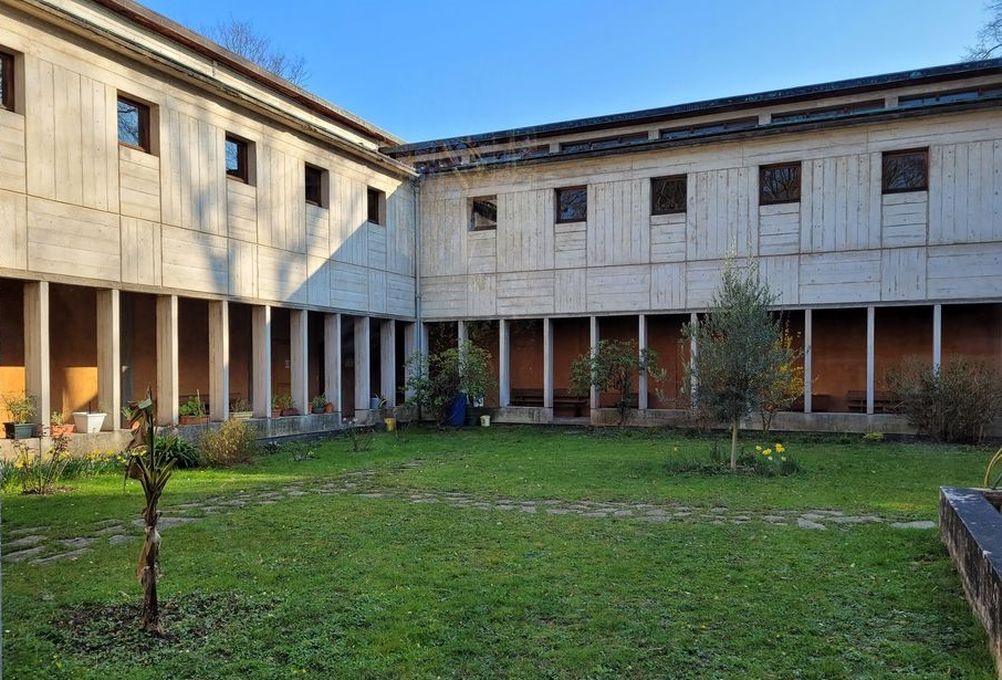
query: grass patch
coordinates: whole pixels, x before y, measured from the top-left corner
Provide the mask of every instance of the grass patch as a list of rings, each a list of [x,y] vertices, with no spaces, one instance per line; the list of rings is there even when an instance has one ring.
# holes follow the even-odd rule
[[[308,495],[227,512],[164,531],[162,592],[169,640],[144,641],[133,627],[141,595],[133,575],[139,539],[119,546],[99,540],[75,562],[4,565],[5,678],[321,677],[411,678],[869,677],[995,677],[982,632],[964,601],[959,583],[934,531],[906,531],[875,525],[817,532],[753,522],[741,525],[603,519],[463,509],[388,498]],[[322,479],[361,469],[379,469],[378,484],[403,488],[452,490],[517,498],[664,500],[743,507],[866,508],[925,517],[933,515],[937,484],[976,482],[984,455],[978,450],[889,443],[873,445],[786,441],[804,469],[792,477],[674,475],[665,469],[669,462],[711,445],[710,440],[518,428],[440,434],[421,432],[375,436],[371,450],[354,454],[345,440],[303,445],[231,469],[180,471],[165,495],[165,507],[246,490]],[[49,535],[89,535],[98,520],[135,518],[142,504],[137,489],[111,474],[73,480],[74,491],[46,498],[5,496],[3,528],[51,527]]]

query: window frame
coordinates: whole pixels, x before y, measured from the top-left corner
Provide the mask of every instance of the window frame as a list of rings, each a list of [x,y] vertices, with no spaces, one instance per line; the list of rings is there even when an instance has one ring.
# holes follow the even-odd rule
[[[492,195],[486,195],[470,197],[468,201],[469,211],[469,231],[474,232],[479,232],[496,231],[498,226],[497,217],[497,194]],[[478,227],[476,224],[476,218],[475,205],[478,203],[489,203],[493,203],[495,214],[493,222],[493,226],[482,226]]]
[[[918,148],[888,150],[881,153],[881,195],[929,191],[929,151],[928,147],[920,147]],[[924,160],[923,167],[924,171],[923,176],[924,180],[921,187],[894,188],[888,187],[887,183],[888,175],[886,171],[886,164],[889,157],[916,155],[921,153]]]
[[[674,175],[669,175],[653,177],[650,180],[650,215],[657,216],[687,213],[688,189],[688,176],[685,174],[676,174]],[[681,182],[683,189],[683,206],[681,209],[662,211],[657,211],[655,203],[655,198],[654,183],[661,181],[676,181]]]
[[[386,192],[371,186],[367,186],[367,192],[366,196],[367,204],[367,223],[380,226],[385,226],[386,220]],[[376,215],[377,221],[373,221],[372,216],[372,197],[376,196]]]
[[[588,195],[588,189],[587,185],[572,185],[574,186],[559,187],[554,189],[554,219],[556,224],[563,224],[587,222]],[[561,216],[560,203],[561,193],[571,191],[583,191],[585,196],[584,209],[584,215],[579,218],[563,219]]]
[[[14,112],[16,109],[16,100],[17,94],[16,90],[15,69],[17,61],[14,54],[0,48],[0,79],[2,79],[2,88],[3,95],[0,99],[0,109]]]
[[[136,150],[149,154],[153,154],[152,139],[152,106],[134,97],[118,92],[116,100],[116,125],[121,114],[117,108],[123,103],[135,107],[138,115],[139,145],[124,141],[118,135],[118,142],[119,146]]]
[[[759,206],[780,205],[794,203],[799,203],[802,199],[803,163],[801,161],[768,164],[759,166],[759,171],[758,202]],[[779,199],[771,198],[766,200],[764,196],[763,188],[765,184],[763,180],[767,172],[783,168],[795,168],[797,177],[797,194],[796,198]]]
[[[252,142],[240,136],[227,132],[224,137],[224,150],[223,157],[225,173],[228,179],[244,183],[249,185],[252,184],[250,167],[252,158],[251,147]],[[234,143],[237,148],[237,167],[233,172],[226,165],[226,143]]]
[[[324,168],[308,163],[304,163],[304,186],[305,184],[304,199],[306,204],[325,209],[328,207],[328,193],[326,190],[328,171]],[[317,189],[318,195],[316,200],[311,199],[309,191],[310,184],[309,177],[311,172],[318,173],[317,184]]]

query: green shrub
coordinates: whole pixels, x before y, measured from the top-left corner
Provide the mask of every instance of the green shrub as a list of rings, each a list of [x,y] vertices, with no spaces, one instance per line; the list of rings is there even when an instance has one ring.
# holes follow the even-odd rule
[[[870,443],[882,442],[886,439],[882,432],[867,432],[863,437],[863,441]]]
[[[223,423],[217,431],[210,430],[205,432],[199,437],[198,446],[203,461],[210,466],[226,466],[249,462],[257,451],[257,443],[254,431],[242,420],[230,419]]]
[[[192,468],[199,467],[203,462],[199,449],[189,441],[183,438],[174,430],[165,434],[158,435],[156,441],[156,450],[168,459],[174,459],[177,468]]]
[[[934,370],[927,362],[916,359],[904,361],[889,372],[888,383],[895,399],[899,400],[910,424],[923,434],[944,442],[978,442],[984,437],[984,431],[1002,412],[1002,381],[997,370],[989,362],[966,357],[958,357],[942,365],[939,371]]]
[[[67,435],[61,434],[52,437],[52,446],[47,452],[33,451],[21,440],[16,440],[14,444],[16,452],[14,463],[14,474],[21,487],[21,493],[43,495],[53,493],[57,488],[69,461],[68,452],[69,441]]]

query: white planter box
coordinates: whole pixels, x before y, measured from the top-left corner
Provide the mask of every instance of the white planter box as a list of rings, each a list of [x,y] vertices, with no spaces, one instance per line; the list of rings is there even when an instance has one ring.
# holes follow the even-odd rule
[[[77,433],[99,433],[106,417],[106,413],[73,412],[73,417]]]

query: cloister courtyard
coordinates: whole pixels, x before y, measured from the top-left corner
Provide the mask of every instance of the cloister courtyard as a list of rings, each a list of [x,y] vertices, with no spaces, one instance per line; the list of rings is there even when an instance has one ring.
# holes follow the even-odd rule
[[[142,492],[117,469],[66,477],[61,492],[47,496],[7,494],[3,497],[4,649],[8,678],[338,677],[369,678],[929,677],[989,678],[995,676],[984,633],[971,611],[935,526],[940,485],[978,486],[990,449],[901,441],[868,441],[858,434],[811,436],[742,435],[742,451],[755,456],[755,446],[779,450],[799,463],[800,470],[788,476],[719,472],[706,463],[725,436],[670,430],[496,427],[439,432],[414,426],[401,432],[372,434],[367,450],[355,452],[351,436],[266,447],[247,465],[177,471],[162,500],[161,592],[165,638],[143,638],[135,623],[141,601],[134,570],[142,535]]]

